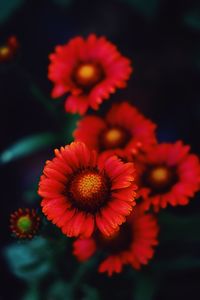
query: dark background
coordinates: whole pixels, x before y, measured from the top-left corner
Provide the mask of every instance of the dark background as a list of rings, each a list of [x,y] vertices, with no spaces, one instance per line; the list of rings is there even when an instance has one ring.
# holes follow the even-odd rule
[[[31,87],[32,83],[36,84],[48,99],[52,87],[47,78],[48,54],[53,51],[55,45],[64,43],[76,35],[86,35],[92,32],[103,35],[116,44],[122,53],[132,59],[134,70],[126,90],[119,91],[112,99],[130,100],[146,115],[158,124],[158,136],[160,141],[173,141],[180,139],[191,146],[193,152],[200,153],[200,53],[200,6],[198,1],[186,0],[176,0],[172,1],[162,0],[137,1],[126,0],[67,1],[62,0],[48,1],[10,1],[17,4],[12,6],[9,13],[4,16],[1,10],[9,1],[0,1],[0,44],[4,42],[9,35],[15,34],[19,40],[21,46],[17,58],[7,64],[0,65],[0,99],[1,103],[0,118],[1,137],[0,150],[3,151],[17,141],[30,135],[42,132],[59,132],[61,125],[37,98]],[[25,193],[28,189],[36,188],[45,159],[52,153],[52,147],[1,166],[1,200],[0,235],[3,249],[13,241],[9,229],[9,213],[21,206],[27,206]],[[195,265],[190,268],[166,273],[157,288],[155,300],[176,299],[200,299],[200,267]],[[25,288],[24,282],[13,275],[2,254],[1,259],[1,287],[0,297],[4,300],[21,299]],[[127,289],[127,284],[119,276],[115,279],[111,279],[107,287],[100,279],[96,286],[100,289],[105,289],[108,296],[113,299],[112,291],[108,292],[110,288],[116,289],[116,284],[122,289]],[[200,205],[198,197],[187,207],[174,209],[175,214],[185,216],[200,213]],[[172,244],[170,248],[161,245],[157,255],[162,252],[165,257],[174,250],[177,257],[182,250],[180,245]],[[57,102],[49,99],[50,105],[54,105],[61,116],[65,118],[62,100]],[[199,243],[185,246],[185,252],[196,255],[200,248]],[[108,104],[103,104],[103,109],[107,108]]]

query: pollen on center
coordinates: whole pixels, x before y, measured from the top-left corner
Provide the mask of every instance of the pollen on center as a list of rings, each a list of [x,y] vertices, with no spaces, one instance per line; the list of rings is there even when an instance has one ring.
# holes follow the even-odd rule
[[[0,55],[3,56],[7,56],[8,55],[10,51],[8,47],[7,46],[3,46],[1,47],[0,48]]]
[[[74,78],[77,84],[81,86],[79,87],[85,88],[89,88],[94,85],[101,81],[103,74],[103,72],[100,66],[94,63],[83,63],[85,64],[81,64],[75,69]]]
[[[102,174],[97,171],[89,170],[81,170],[81,173],[76,174],[70,182],[68,188],[69,196],[74,206],[80,209],[92,212],[96,211],[107,201],[109,196],[110,186],[109,182],[105,174]]]
[[[96,174],[84,174],[79,180],[77,186],[77,188],[81,196],[85,198],[90,198],[92,197],[99,192],[102,186],[102,179],[100,175]]]
[[[90,64],[85,64],[81,66],[80,67],[78,70],[77,75],[84,79],[90,79],[95,75],[96,69],[94,65]]]
[[[115,127],[111,127],[104,131],[101,137],[101,144],[103,149],[108,149],[121,148],[125,146],[129,140],[130,136],[128,132],[123,128]]]
[[[105,135],[105,139],[106,138],[108,142],[112,143],[113,142],[118,142],[122,137],[122,132],[118,129],[113,128],[113,129],[108,130]]]
[[[170,174],[169,170],[165,167],[156,167],[158,168],[154,168],[151,172],[151,175],[150,176],[153,181],[159,184],[162,183],[163,183],[169,180]]]

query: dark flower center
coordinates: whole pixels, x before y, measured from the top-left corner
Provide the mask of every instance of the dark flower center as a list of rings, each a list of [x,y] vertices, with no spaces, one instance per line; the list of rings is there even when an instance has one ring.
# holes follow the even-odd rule
[[[86,170],[81,170],[75,174],[74,174],[67,187],[67,193],[73,205],[81,210],[93,213],[98,211],[109,199],[110,193],[110,180],[105,174],[101,174],[98,170],[84,169]]]
[[[120,230],[110,237],[106,237],[99,233],[98,234],[97,232],[95,237],[98,247],[103,249],[106,252],[115,254],[124,251],[129,250],[130,247],[133,240],[133,231],[130,224],[126,222],[121,226]]]
[[[152,195],[157,194],[163,194],[168,192],[174,184],[178,181],[178,178],[175,167],[170,167],[163,165],[159,165],[157,166],[149,166],[143,176],[143,182],[144,186],[151,188],[151,193]]]
[[[73,79],[76,84],[82,89],[86,92],[87,92],[97,84],[104,78],[104,72],[101,66],[95,63],[80,63],[75,69],[73,75]]]
[[[130,133],[125,129],[120,127],[114,126],[116,127],[111,127],[106,130],[102,133],[100,137],[100,141],[101,147],[103,150],[108,149],[122,148],[126,146],[130,139]]]

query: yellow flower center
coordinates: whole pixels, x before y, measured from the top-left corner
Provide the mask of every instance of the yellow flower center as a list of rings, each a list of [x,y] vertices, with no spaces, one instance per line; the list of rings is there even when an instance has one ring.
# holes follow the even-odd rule
[[[5,56],[9,55],[10,50],[7,46],[3,46],[1,47],[0,48],[0,56]]]
[[[85,89],[93,87],[96,84],[101,81],[101,80],[103,76],[102,68],[96,64],[94,63],[86,63],[84,64],[80,64],[75,70],[74,77],[75,81],[80,87]]]
[[[130,138],[130,134],[125,129],[116,127],[112,127],[102,133],[101,140],[102,148],[105,149],[123,148],[128,142]]]
[[[171,174],[168,168],[166,167],[158,167],[154,168],[151,172],[150,176],[151,180],[157,184],[162,184],[168,182],[171,176]]]
[[[28,232],[31,228],[32,226],[32,222],[29,216],[30,215],[24,215],[26,216],[22,216],[18,219],[17,223],[17,227],[21,230],[20,231],[24,232]]]
[[[98,193],[99,192],[102,185],[102,180],[100,176],[101,175],[95,174],[85,174],[87,175],[83,175],[83,177],[79,179],[77,187],[79,192],[82,197],[86,198],[86,197],[90,198],[94,196],[93,195]]]
[[[96,70],[94,66],[90,64],[84,64],[86,65],[82,65],[78,70],[77,75],[84,80],[88,80],[89,78],[89,80],[94,77]]]
[[[122,132],[118,129],[110,129],[105,135],[105,137],[109,143],[115,143],[119,142],[122,137]]]
[[[74,205],[76,207],[82,210],[90,212],[95,212],[108,200],[110,187],[108,179],[106,175],[98,173],[98,171],[88,170],[83,170],[79,173],[75,174],[71,181],[70,180],[69,185],[67,188],[67,192],[69,193],[69,197]]]

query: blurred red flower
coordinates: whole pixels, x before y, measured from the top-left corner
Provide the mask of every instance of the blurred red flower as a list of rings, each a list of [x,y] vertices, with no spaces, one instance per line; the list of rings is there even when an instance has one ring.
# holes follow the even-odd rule
[[[156,143],[156,139],[155,134],[156,125],[148,119],[143,116],[135,107],[130,104],[126,102],[123,102],[118,104],[113,105],[111,109],[104,118],[92,115],[90,116],[86,116],[81,120],[79,121],[77,129],[74,132],[74,136],[76,140],[83,141],[90,149],[94,149],[100,152],[108,151],[108,152],[113,153],[113,150],[117,151],[123,154],[123,152],[133,154],[140,149],[144,150],[148,147]]]
[[[109,98],[110,93],[114,93],[117,88],[124,88],[132,70],[130,64],[130,60],[124,57],[120,54],[115,46],[103,37],[98,38],[93,33],[85,39],[78,37],[71,39],[70,42],[62,46],[57,46],[54,53],[50,55],[50,62],[48,76],[50,80],[54,83],[54,87],[52,91],[52,97],[56,98],[70,91],[71,95],[67,97],[65,108],[67,112],[84,114],[87,110],[90,107],[97,110],[102,101]]]
[[[169,204],[173,206],[180,205],[184,205],[188,204],[190,198],[199,190],[200,184],[200,166],[198,156],[189,153],[190,146],[185,145],[180,141],[173,144],[165,143],[156,145],[148,152],[144,155],[137,166],[137,170],[139,173],[139,178],[140,194],[144,200],[144,205],[147,210],[152,205],[157,212],[160,208],[164,208]]]
[[[124,264],[129,264],[136,269],[140,269],[141,265],[147,264],[154,254],[154,246],[158,244],[158,240],[157,239],[159,230],[157,222],[155,218],[152,214],[146,214],[137,206],[133,213],[128,218],[126,223],[122,225],[119,231],[109,238],[104,237],[103,235],[97,234],[93,237],[88,239],[77,239],[73,245],[73,254],[81,261],[87,260],[99,250],[103,251],[106,257],[101,263],[99,267],[99,272],[107,272],[110,277],[114,272],[120,273]]]
[[[63,233],[70,237],[75,236],[90,237],[96,227],[105,235],[109,236],[119,229],[119,227],[126,219],[125,217],[130,214],[135,204],[136,190],[134,179],[134,167],[132,163],[123,163],[116,157],[111,157],[103,163],[99,163],[97,159],[96,152],[88,149],[83,142],[74,142],[69,145],[64,147],[59,150],[55,150],[56,157],[51,161],[47,161],[39,186],[39,195],[43,197],[41,205],[44,213],[48,219],[61,228]]]
[[[16,37],[14,36],[10,36],[7,40],[5,44],[0,46],[0,62],[6,62],[12,59],[16,53],[16,52],[19,47],[19,43]]]

